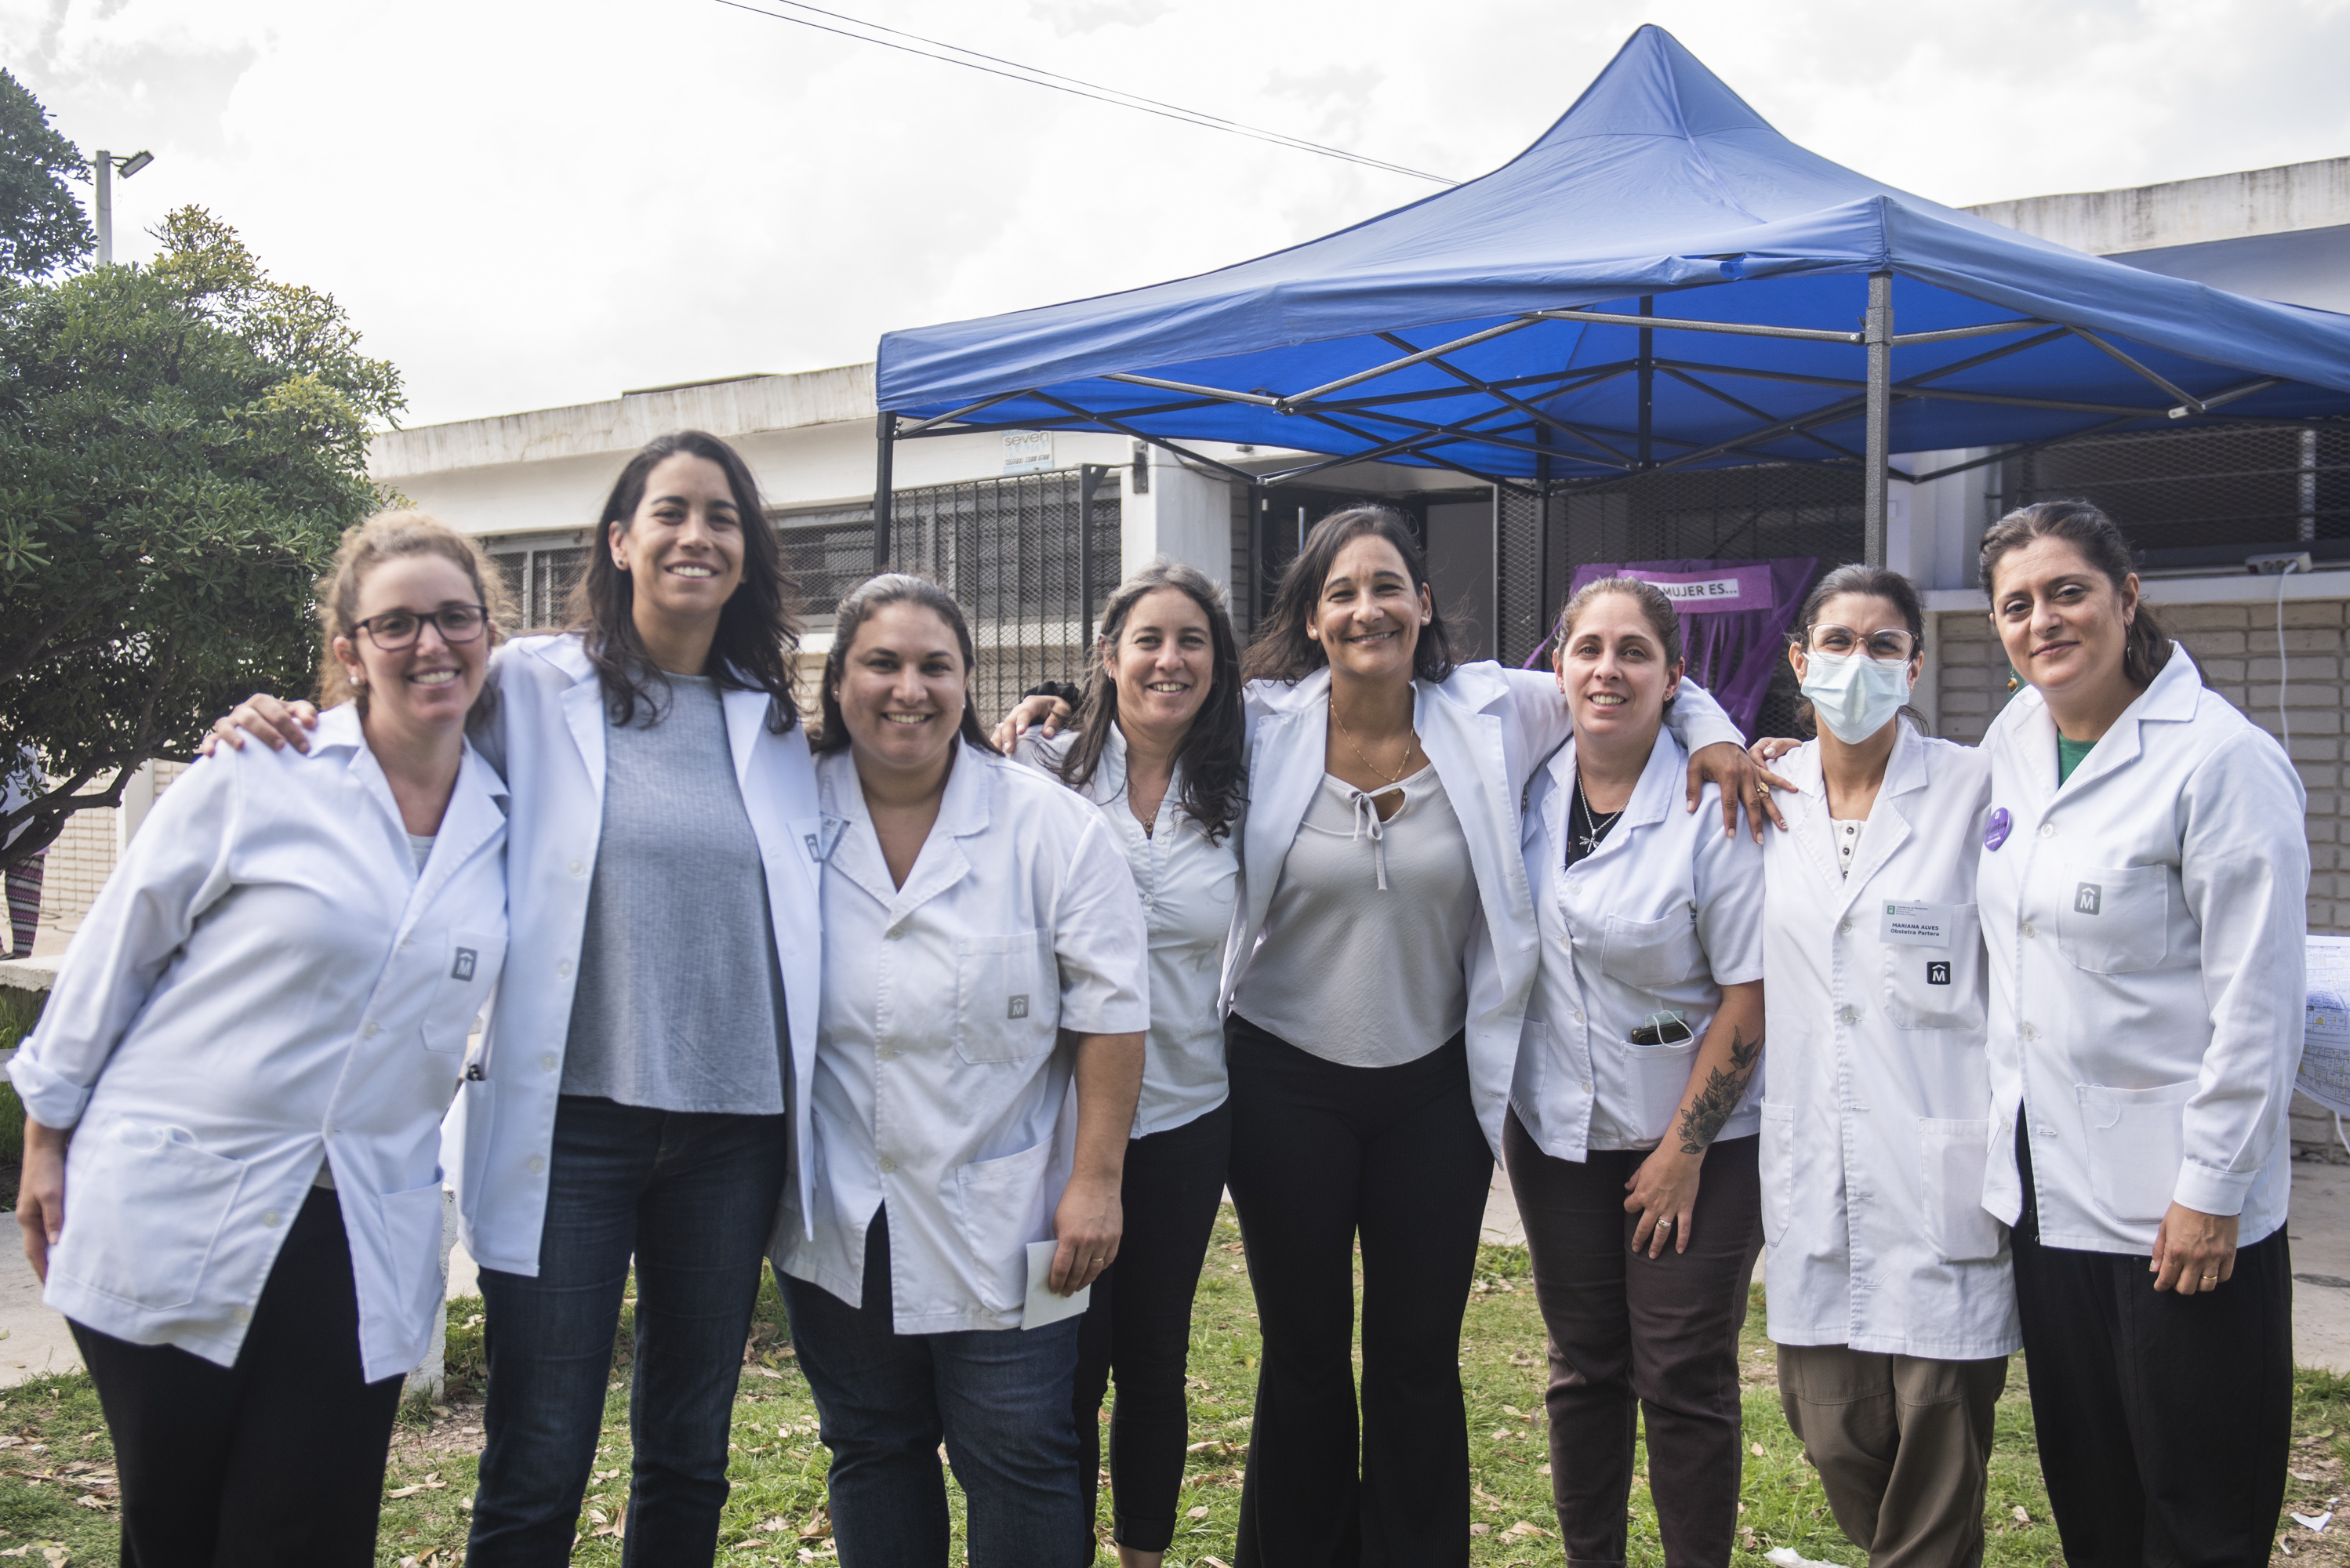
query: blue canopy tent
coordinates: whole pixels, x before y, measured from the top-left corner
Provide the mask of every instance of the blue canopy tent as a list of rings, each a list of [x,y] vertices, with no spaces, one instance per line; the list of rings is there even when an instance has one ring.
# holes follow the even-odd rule
[[[1660,27],[1642,26],[1563,118],[1529,149],[1494,172],[1322,238],[1213,272],[1094,299],[886,335],[879,350],[879,466],[875,520],[876,561],[888,560],[893,441],[987,429],[1110,431],[1149,441],[1254,484],[1367,460],[1450,469],[1505,490],[1550,494],[1673,469],[1795,462],[1841,466],[1863,474],[1866,555],[1884,560],[1888,477],[1890,453],[1994,446],[2000,457],[2096,431],[2350,415],[2350,317],[2239,296],[2065,249],[1882,184],[1792,144]],[[1244,473],[1180,443],[1248,442],[1316,454],[1274,473]]]

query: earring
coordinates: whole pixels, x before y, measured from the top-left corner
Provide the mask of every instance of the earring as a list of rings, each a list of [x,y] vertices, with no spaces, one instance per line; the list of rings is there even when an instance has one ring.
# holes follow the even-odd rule
[[[366,683],[364,674],[353,674],[348,679],[348,682],[354,690],[364,690]]]

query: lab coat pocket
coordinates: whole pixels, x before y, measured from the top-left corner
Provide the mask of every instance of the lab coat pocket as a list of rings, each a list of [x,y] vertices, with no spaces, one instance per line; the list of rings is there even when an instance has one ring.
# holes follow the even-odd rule
[[[473,1024],[489,1002],[504,955],[505,937],[501,931],[452,929],[445,934],[444,951],[438,961],[438,979],[422,1023],[423,1043],[428,1049],[446,1054],[463,1054]]]
[[[2183,1158],[2183,1106],[2199,1086],[2196,1079],[2143,1089],[2127,1089],[2089,1085],[2075,1085],[2084,1121],[2094,1198],[2110,1215],[2124,1221],[2156,1222],[2163,1219],[2173,1196]]]
[[[956,939],[957,1007],[954,1026],[954,1047],[964,1061],[974,1064],[1024,1061],[1046,1053],[1055,1042],[1058,1014],[1057,970],[1046,950],[1048,933],[1033,929],[1000,937],[970,937]],[[1020,1297],[1024,1300],[1024,1274]]]
[[[1026,1149],[1003,1157],[969,1163],[956,1169],[953,1181],[957,1224],[976,1264],[975,1278],[981,1301],[992,1313],[1018,1313],[1026,1297],[1026,1245],[1051,1234],[1047,1196],[1044,1191],[1044,1178],[1054,1143],[1048,1138]]]
[[[1641,921],[1611,915],[1605,919],[1601,965],[1607,974],[1624,984],[1640,988],[1666,986],[1685,981],[1699,971],[1703,957],[1690,910],[1683,909],[1660,919]]]
[[[1990,1134],[1989,1120],[1950,1120],[1918,1118],[1920,1189],[1926,1229],[1938,1261],[1948,1264],[1996,1260],[2003,1251],[2003,1226],[1981,1205]]]
[[[495,1084],[488,1079],[462,1080],[452,1121],[462,1128],[457,1186],[460,1210],[470,1222],[478,1212],[493,1144],[495,1113]]]
[[[1978,906],[1953,905],[1947,948],[1887,941],[1882,942],[1881,978],[1887,1018],[1902,1029],[1972,1031],[1985,1023],[1984,977]]]
[[[1635,1090],[1643,1138],[1669,1137],[1675,1116],[1686,1094],[1699,1043],[1694,1038],[1683,1043],[1655,1045],[1622,1045]]]
[[[1782,1244],[1790,1225],[1794,1176],[1794,1106],[1762,1103],[1759,1151],[1762,1222],[1766,1242],[1774,1248]]]
[[[442,1184],[437,1179],[428,1186],[380,1196],[390,1270],[403,1314],[402,1326],[429,1323],[444,1287],[440,1251],[443,1230]]]
[[[98,1292],[143,1309],[161,1311],[184,1306],[194,1299],[215,1242],[241,1188],[245,1163],[202,1150],[184,1127],[119,1122],[98,1136],[76,1138],[68,1162],[67,1223],[54,1266],[59,1272]]]
[[[2057,869],[2058,940],[2063,956],[2079,969],[2094,973],[2122,974],[2155,968],[2166,956],[2170,869],[2161,865],[2113,867],[2064,863]]]

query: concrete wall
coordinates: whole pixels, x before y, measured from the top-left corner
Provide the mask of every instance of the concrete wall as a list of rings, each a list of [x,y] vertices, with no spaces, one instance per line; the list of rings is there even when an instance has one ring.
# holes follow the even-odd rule
[[[2350,934],[2350,783],[2345,783],[2343,722],[2346,674],[2350,674],[2350,598],[2288,598],[2283,606],[2284,711],[2290,720],[2292,757],[2307,792],[2306,828],[2312,866],[2307,924],[2314,934]],[[2182,602],[2159,582],[2149,585],[2148,600],[2204,674],[2206,683],[2269,733],[2282,737],[2278,704],[2280,658],[2274,602]],[[1982,607],[1929,617],[1939,653],[1935,696],[1940,734],[1973,744],[2008,699],[2009,666]],[[2335,1137],[2333,1117],[2312,1102],[2295,1096],[2292,1134],[2298,1156],[2342,1164],[2350,1159]]]
[[[1984,203],[1966,210],[1979,216],[2073,248],[2100,254],[2208,242],[2350,223],[2350,156],[2127,189],[2061,194]]]

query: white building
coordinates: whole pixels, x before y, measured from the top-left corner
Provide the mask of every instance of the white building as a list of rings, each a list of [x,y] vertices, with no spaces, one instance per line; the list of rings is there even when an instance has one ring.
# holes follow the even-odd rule
[[[1399,503],[1423,524],[1441,603],[1468,624],[1477,653],[1523,657],[1578,561],[1814,555],[1828,565],[1861,555],[1859,475],[1797,465],[1671,472],[1547,504],[1430,470],[1362,464],[1316,473],[1310,486],[1253,490],[1118,435],[979,433],[898,443],[894,478],[896,563],[928,569],[962,597],[982,643],[983,711],[1040,680],[1076,674],[1093,604],[1134,564],[1165,552],[1229,582],[1243,633],[1306,524],[1346,500],[1374,494]],[[1887,559],[1929,590],[1929,665],[1920,697],[1941,734],[1976,740],[2010,688],[1973,570],[1981,529],[2010,506],[2048,496],[2086,494],[2123,522],[2140,548],[2150,592],[2219,691],[2289,743],[2309,790],[2313,931],[2350,931],[2350,824],[2345,824],[2342,708],[2350,623],[2350,428],[2333,423],[2156,431],[2074,441],[1894,493]],[[830,602],[870,571],[876,416],[871,364],[629,391],[608,400],[390,432],[376,439],[370,468],[378,482],[485,542],[507,569],[530,626],[559,625],[604,496],[627,456],[656,434],[693,427],[729,440],[749,461],[811,605],[810,661],[827,646]],[[2262,297],[2350,312],[2350,157],[2155,186],[1988,203],[1978,214],[2095,254]],[[51,918],[69,927],[101,877],[123,829],[108,814],[83,813],[51,857]],[[2316,569],[2282,578],[2250,574],[2247,554],[2305,548]],[[1274,470],[1289,455],[1224,445],[1208,453],[1242,470]],[[1897,457],[1908,472],[1931,472],[1983,452]],[[1785,724],[1791,681],[1764,708],[1764,729]]]

